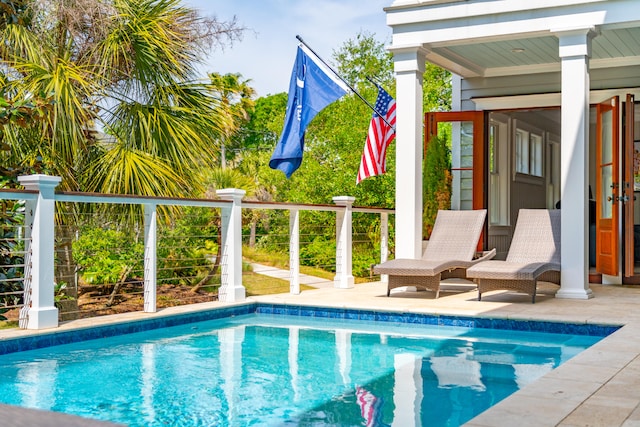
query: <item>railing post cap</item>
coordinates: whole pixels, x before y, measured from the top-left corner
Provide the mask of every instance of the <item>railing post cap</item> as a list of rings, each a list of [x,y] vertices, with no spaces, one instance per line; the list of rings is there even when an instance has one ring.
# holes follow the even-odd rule
[[[227,188],[223,189],[216,190],[216,194],[223,200],[239,200],[243,198],[247,191],[241,189],[231,188]]]
[[[58,176],[53,176],[42,174],[34,174],[32,175],[26,175],[18,176],[18,180],[21,185],[28,189],[33,189],[40,185],[51,185],[56,186],[60,183],[62,178]]]
[[[351,196],[334,196],[333,199],[334,203],[341,206],[347,206],[352,205],[355,200],[355,197]]]

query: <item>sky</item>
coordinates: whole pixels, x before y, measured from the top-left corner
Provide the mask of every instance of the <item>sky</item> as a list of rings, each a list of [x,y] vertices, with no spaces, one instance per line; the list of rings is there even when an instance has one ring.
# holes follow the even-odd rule
[[[248,79],[260,97],[287,91],[298,43],[297,34],[323,59],[331,64],[333,52],[339,50],[347,40],[353,39],[361,32],[367,32],[386,45],[391,42],[391,30],[386,24],[386,17],[383,8],[390,5],[393,0],[185,0],[185,5],[198,9],[204,16],[215,16],[222,21],[228,21],[236,17],[240,25],[247,28],[241,41],[235,42],[232,46],[210,52],[203,70],[203,78],[207,72],[230,73],[240,73],[244,79]]]

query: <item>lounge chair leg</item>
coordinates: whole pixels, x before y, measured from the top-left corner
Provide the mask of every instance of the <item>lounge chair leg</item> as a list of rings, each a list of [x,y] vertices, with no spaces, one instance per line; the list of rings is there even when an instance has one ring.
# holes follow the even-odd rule
[[[477,300],[480,301],[481,301],[481,292],[478,292],[478,296]]]
[[[439,295],[439,290],[440,289],[436,290],[435,297],[435,299],[438,299]]]
[[[390,295],[390,289],[388,286],[387,293],[387,297],[391,296]]]
[[[536,293],[534,292],[532,295],[532,304],[535,304]]]

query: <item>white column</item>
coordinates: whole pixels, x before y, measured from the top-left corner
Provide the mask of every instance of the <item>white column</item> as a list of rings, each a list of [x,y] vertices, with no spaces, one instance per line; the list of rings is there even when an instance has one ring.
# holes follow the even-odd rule
[[[55,188],[61,181],[61,177],[41,175],[18,176],[18,181],[27,190],[39,191],[37,201],[27,203],[28,215],[32,220],[30,233],[31,287],[31,305],[28,310],[28,316],[27,329],[38,329],[58,327],[58,310],[54,304],[54,250],[55,222],[54,218],[55,210]]]
[[[588,279],[588,197],[589,121],[589,94],[590,90],[589,61],[593,28],[555,32],[559,40],[559,54],[561,61],[561,204],[561,289],[556,293],[557,298],[587,299],[593,296]]]
[[[392,426],[404,427],[421,426],[420,416],[423,397],[422,377],[421,373],[422,365],[422,359],[419,355],[408,353],[394,354],[394,413]]]
[[[388,213],[381,213],[380,224],[380,233],[381,237],[380,246],[381,251],[380,262],[383,263],[388,260],[388,255],[389,251],[388,240],[389,235],[388,232]],[[388,283],[388,274],[381,274],[381,282]]]
[[[144,204],[144,240],[145,244],[144,251],[144,312],[157,312],[157,212],[155,204]]]
[[[239,189],[222,189],[216,191],[217,195],[224,200],[231,200],[233,203],[228,207],[222,208],[222,243],[222,272],[221,279],[222,283],[219,292],[219,300],[222,302],[235,302],[244,301],[246,297],[246,291],[242,284],[242,222],[241,201],[246,192]]]
[[[423,94],[422,85],[426,59],[426,51],[420,47],[393,49],[396,78],[396,177],[396,258],[420,258],[422,254],[422,214],[423,208],[422,185],[423,133]]]
[[[300,269],[299,258],[300,254],[299,247],[300,243],[299,220],[300,215],[299,210],[294,208],[290,212],[290,221],[289,225],[290,231],[290,245],[289,249],[290,259],[290,293],[296,295],[300,294]]]
[[[354,284],[354,278],[352,274],[352,205],[355,199],[354,197],[346,196],[337,196],[333,198],[334,203],[339,206],[344,206],[344,209],[337,212],[336,217],[336,275],[334,279],[334,287],[344,289],[353,288]]]

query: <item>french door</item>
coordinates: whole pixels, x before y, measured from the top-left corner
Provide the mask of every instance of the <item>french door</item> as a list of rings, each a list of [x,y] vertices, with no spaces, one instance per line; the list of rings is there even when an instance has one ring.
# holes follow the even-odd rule
[[[460,112],[430,112],[425,114],[424,151],[432,138],[438,135],[452,137],[452,128],[456,133],[455,137],[459,139],[456,146],[460,151],[457,156],[457,160],[452,169],[453,180],[457,182],[459,190],[458,195],[459,209],[487,209],[488,203],[488,193],[487,189],[488,175],[487,171],[488,163],[488,152],[486,132],[486,114],[482,111],[464,111]],[[488,222],[487,220],[479,245],[479,250],[482,249],[488,233]]]
[[[622,266],[623,277],[630,277],[634,275],[634,125],[635,112],[633,95],[629,94],[625,98],[624,111],[623,136],[619,137],[620,102],[618,97],[611,98],[596,106],[596,270],[601,273],[615,276],[619,274],[620,252],[619,228],[621,221],[619,203],[622,203],[622,243],[624,256]],[[622,144],[622,156],[619,155],[619,145]]]
[[[619,151],[618,147],[619,111],[619,98],[616,96],[596,105],[596,270],[604,274],[613,275],[618,275],[619,254],[618,245],[619,214],[618,203],[620,195],[619,176]]]

